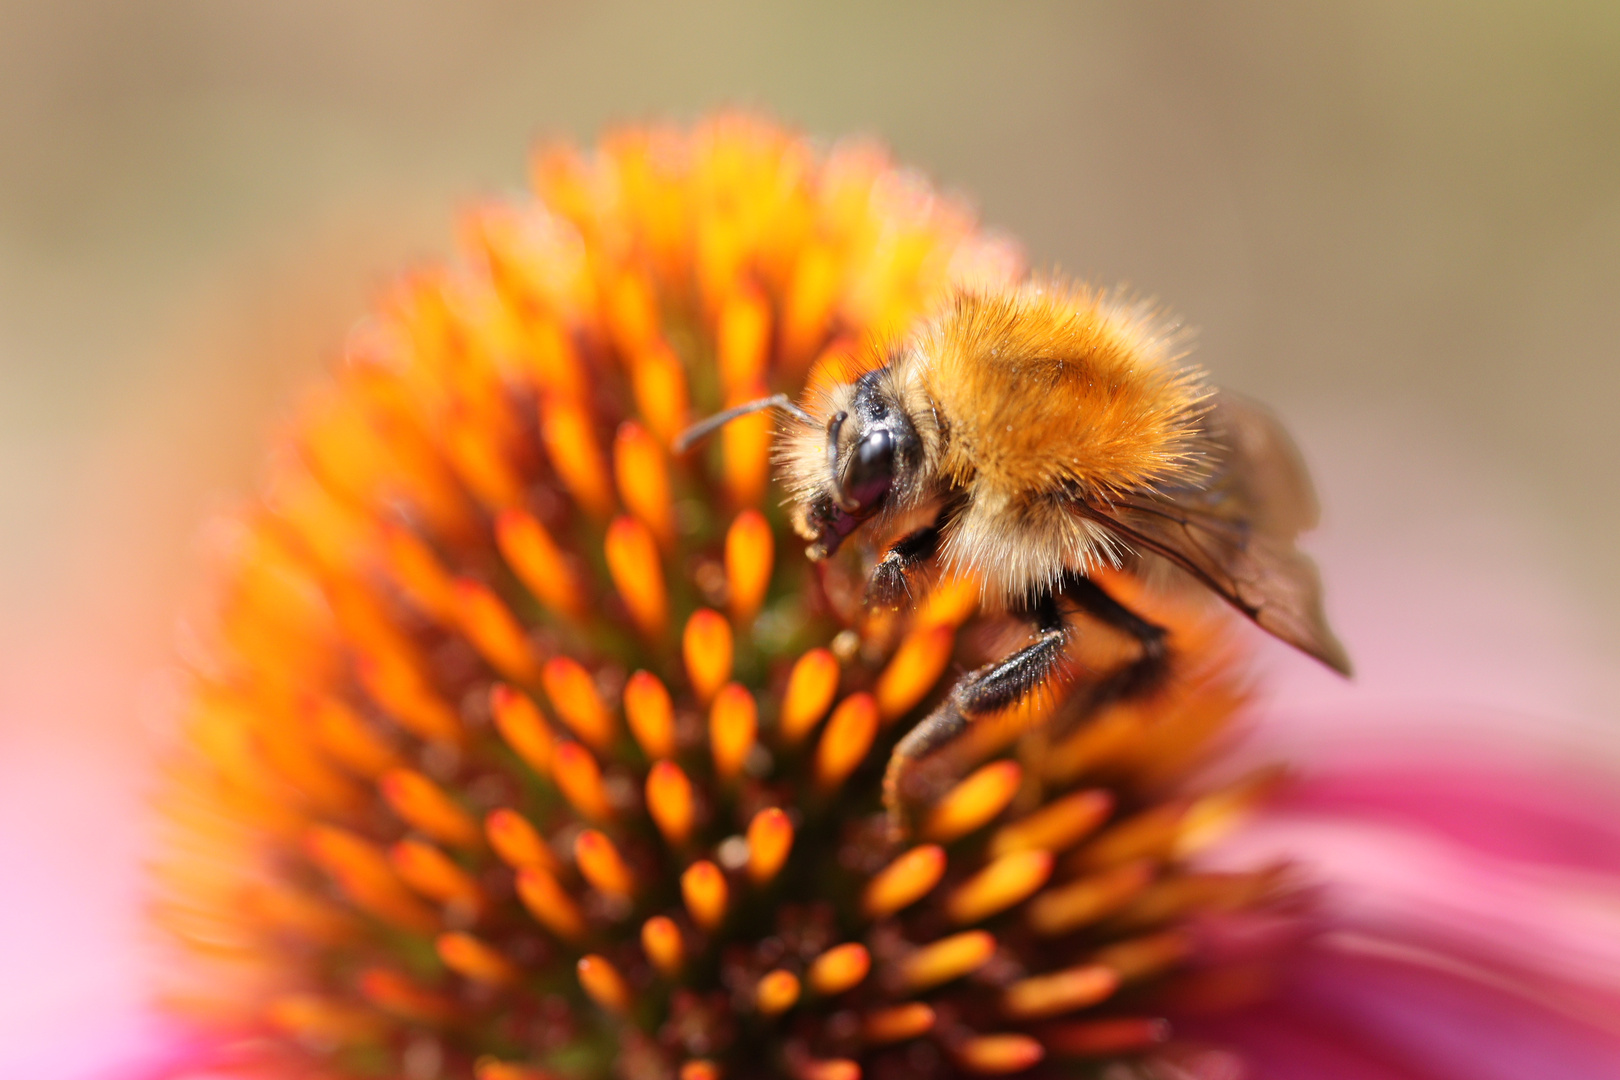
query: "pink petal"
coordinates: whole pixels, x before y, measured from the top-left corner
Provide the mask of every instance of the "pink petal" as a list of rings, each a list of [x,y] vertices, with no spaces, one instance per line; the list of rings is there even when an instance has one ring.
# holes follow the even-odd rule
[[[1289,982],[1273,1001],[1233,1016],[1182,1025],[1182,1030],[1238,1048],[1249,1063],[1254,1080],[1519,1080],[1544,1077],[1560,1080],[1611,1080],[1620,1073],[1620,1030],[1610,1017],[1573,1017],[1462,969],[1364,941],[1337,938],[1309,951],[1293,970]]]
[[[1287,858],[1319,888],[1326,933],[1289,967],[1284,990],[1264,1005],[1190,1029],[1242,1048],[1258,1077],[1342,1077],[1346,1080],[1490,1080],[1526,1077],[1620,1077],[1620,800],[1591,778],[1543,768],[1520,768],[1452,753],[1451,760],[1380,762],[1373,757],[1308,773],[1265,814],[1211,855],[1218,865],[1254,865]]]
[[[1571,768],[1534,770],[1483,761],[1420,764],[1405,760],[1347,769],[1318,769],[1290,790],[1281,808],[1305,814],[1346,817],[1408,825],[1501,859],[1554,864],[1574,869],[1620,874],[1620,787]]]

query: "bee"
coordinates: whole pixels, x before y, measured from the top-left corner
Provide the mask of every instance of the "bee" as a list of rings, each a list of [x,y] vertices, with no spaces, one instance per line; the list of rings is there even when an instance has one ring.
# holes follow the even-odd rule
[[[777,407],[791,417],[776,456],[793,507],[792,520],[812,560],[827,560],[854,533],[892,540],[869,574],[867,603],[903,608],[937,571],[973,574],[982,584],[986,602],[1030,622],[1033,641],[961,678],[934,712],[901,738],[892,753],[884,787],[891,815],[901,821],[909,774],[979,720],[1018,702],[1060,674],[1071,629],[1066,611],[1080,610],[1136,639],[1137,657],[1109,679],[1107,692],[1118,697],[1147,691],[1165,674],[1166,631],[1117,602],[1093,580],[1103,566],[1154,573],[1154,563],[1169,563],[1275,636],[1345,675],[1350,662],[1324,618],[1318,573],[1294,538],[1316,523],[1316,501],[1299,453],[1279,423],[1262,407],[1210,386],[1201,370],[1180,364],[1178,335],[1146,306],[1086,287],[1048,279],[997,291],[957,293],[912,335],[876,357],[869,370],[800,404],[781,394],[720,413],[681,435],[679,451],[743,413]]]

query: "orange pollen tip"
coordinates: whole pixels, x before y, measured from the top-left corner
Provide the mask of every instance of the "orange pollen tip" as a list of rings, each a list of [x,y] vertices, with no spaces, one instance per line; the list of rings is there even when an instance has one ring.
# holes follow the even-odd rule
[[[518,870],[534,867],[554,873],[561,868],[558,860],[533,825],[519,813],[510,809],[502,808],[490,812],[485,818],[485,835],[498,856],[511,867]]]
[[[404,727],[424,740],[458,743],[463,739],[463,731],[458,715],[427,686],[413,666],[398,659],[385,660],[378,654],[360,656],[356,662],[356,673],[369,696]]]
[[[778,1015],[790,1009],[797,1003],[801,990],[799,978],[787,971],[775,969],[762,977],[756,987],[756,1003],[760,1012],[768,1016]]]
[[[862,1072],[860,1065],[853,1060],[839,1058],[835,1059],[816,1059],[806,1060],[796,1067],[794,1071],[797,1080],[861,1080]]]
[[[1043,1031],[1043,1043],[1056,1055],[1075,1057],[1107,1056],[1137,1052],[1166,1041],[1170,1034],[1170,1025],[1161,1018],[1123,1017],[1065,1023],[1051,1026]]]
[[[1001,1075],[1025,1071],[1044,1059],[1045,1051],[1041,1043],[1032,1037],[1022,1034],[1008,1033],[976,1036],[965,1041],[954,1048],[954,1056],[959,1066],[967,1071],[983,1075]]]
[[[310,719],[315,739],[319,747],[344,766],[365,777],[374,778],[387,770],[398,766],[399,760],[392,748],[349,707],[333,699],[323,699],[313,707]]]
[[[1014,797],[1022,780],[1022,768],[1014,761],[996,761],[981,767],[946,793],[934,806],[921,831],[925,838],[942,842],[952,841],[980,828],[996,817]]]
[[[1200,797],[1191,804],[1179,822],[1173,852],[1175,856],[1184,858],[1193,855],[1226,835],[1252,813],[1258,804],[1272,794],[1286,777],[1286,770],[1278,767],[1260,769],[1233,784]]]
[[[1113,795],[1102,788],[1075,792],[1064,796],[1024,818],[1002,826],[991,837],[988,854],[995,857],[1016,851],[1038,849],[1060,852],[1083,839],[1101,825],[1112,811],[1114,803]]]
[[[466,847],[477,847],[481,840],[481,832],[475,819],[458,805],[439,787],[419,772],[402,768],[389,771],[380,778],[379,787],[384,797],[398,816],[408,824],[431,837],[446,843]]]
[[[441,851],[429,844],[413,839],[405,839],[393,845],[389,852],[389,858],[399,876],[415,890],[430,899],[443,903],[461,901],[476,904],[481,903],[482,894],[472,877]]]
[[[420,988],[405,976],[397,972],[380,968],[372,968],[363,972],[358,981],[359,992],[367,1001],[388,1012],[406,1019],[433,1024],[446,1024],[455,1014],[454,1004],[447,997]]]
[[[598,821],[607,820],[613,816],[600,769],[594,757],[580,744],[566,741],[557,743],[554,750],[553,776],[558,787],[569,802],[585,817]]]
[[[863,894],[861,906],[869,918],[881,918],[899,911],[920,899],[934,888],[944,874],[946,867],[946,854],[941,846],[929,844],[913,848],[899,856],[870,880]]]
[[[870,969],[871,960],[868,950],[858,943],[847,943],[834,947],[821,954],[810,966],[807,977],[810,986],[816,993],[826,996],[839,994],[854,987],[864,980]]]
[[[382,884],[392,882],[392,876],[387,860],[371,842],[345,830],[330,826],[319,825],[311,828],[305,839],[305,847],[311,858],[335,877],[364,878]]]
[[[289,931],[311,941],[338,942],[352,934],[354,926],[352,920],[335,904],[299,891],[269,887],[254,900],[257,912],[269,926]]]
[[[620,425],[614,444],[614,472],[621,501],[630,512],[644,523],[661,543],[668,545],[674,538],[673,506],[667,465],[663,448],[647,430],[633,422],[627,421]]]
[[[684,946],[679,929],[672,919],[660,915],[648,919],[642,927],[641,940],[644,952],[655,967],[668,978],[678,974],[684,961]]]
[[[463,578],[455,581],[455,593],[460,625],[479,652],[489,663],[505,676],[526,683],[532,683],[539,675],[539,664],[534,651],[521,626],[504,603],[483,583]]]
[[[691,784],[687,776],[674,762],[665,760],[655,763],[649,771],[646,782],[646,799],[648,811],[666,840],[673,846],[683,846],[690,837],[694,818],[694,807]]]
[[[597,751],[605,753],[611,749],[614,735],[613,719],[598,693],[590,673],[574,659],[558,656],[546,662],[541,678],[547,696],[560,719],[578,736]]]
[[[535,866],[520,869],[517,876],[517,889],[520,899],[533,916],[557,936],[566,940],[575,940],[583,936],[586,927],[582,913],[573,899],[551,874]]]
[[[763,411],[735,419],[721,431],[721,455],[724,487],[733,504],[742,506],[755,505],[764,494],[769,474],[769,455],[774,426],[771,416]],[[761,385],[736,395],[726,403],[730,406],[763,396],[766,388]]]
[[[1100,870],[1132,860],[1144,858],[1161,859],[1170,855],[1187,812],[1186,803],[1170,801],[1112,825],[1066,859],[1065,868],[1075,870]]]
[[[239,745],[246,755],[237,761],[238,767],[254,773],[264,766],[292,784],[319,809],[340,814],[350,813],[366,799],[364,789],[329,764],[305,738],[305,733],[295,713],[285,717],[289,721]],[[266,757],[262,763],[253,759],[257,756],[247,748],[256,743]]]
[[[634,880],[618,849],[606,835],[596,829],[585,829],[576,836],[574,851],[576,863],[581,874],[593,887],[606,894],[628,897],[633,891]]]
[[[364,1012],[311,994],[284,994],[271,1000],[266,1007],[266,1017],[275,1026],[298,1037],[340,1043],[367,1038],[375,1033],[375,1019]]]
[[[684,1063],[679,1070],[679,1080],[718,1080],[721,1074],[714,1062],[706,1060],[693,1060]]]
[[[583,406],[574,400],[555,394],[546,396],[541,405],[541,436],[547,453],[561,483],[589,513],[598,518],[607,518],[612,512],[614,503],[611,485],[601,450],[596,440],[593,423]]]
[[[818,647],[810,650],[800,657],[791,671],[783,701],[779,729],[784,740],[790,744],[798,744],[826,714],[836,696],[840,675],[839,662],[830,650]]]
[[[713,931],[719,926],[725,915],[728,901],[728,888],[724,877],[718,866],[705,860],[692,864],[683,874],[681,880],[682,895],[689,913],[697,925],[706,930]]]
[[[517,969],[502,955],[486,943],[466,933],[454,932],[440,935],[436,943],[437,952],[445,965],[468,979],[499,986],[515,982],[519,975]]]
[[[640,631],[650,639],[662,634],[668,621],[668,602],[663,573],[655,540],[649,530],[637,518],[621,516],[610,524],[605,541],[605,553],[610,575],[619,594]]]
[[[540,390],[554,392],[567,397],[578,398],[584,390],[586,377],[581,362],[564,328],[555,319],[540,317],[531,319],[527,328],[527,341],[530,348],[524,351],[524,359],[528,360],[534,382]]]
[[[388,523],[383,526],[382,535],[386,562],[391,575],[414,605],[427,614],[443,621],[449,621],[454,617],[455,607],[453,580],[429,545],[413,531],[397,523]]]
[[[491,710],[496,727],[510,748],[541,778],[550,778],[554,751],[554,736],[533,701],[525,694],[502,683],[491,686],[490,699]]]
[[[908,634],[877,681],[874,692],[884,721],[892,721],[915,707],[937,683],[949,663],[954,645],[955,629],[950,624],[922,625]]]
[[[746,835],[749,850],[747,867],[750,878],[756,885],[764,885],[773,880],[784,864],[791,850],[794,838],[794,828],[787,814],[779,808],[769,807],[756,813],[750,822]]]
[[[728,396],[734,396],[752,386],[763,376],[769,352],[771,331],[769,301],[757,286],[746,284],[731,291],[721,305],[716,333],[718,361],[722,386]]]
[[[1116,943],[1098,951],[1093,957],[1094,963],[1108,967],[1115,972],[1121,981],[1128,982],[1138,981],[1161,973],[1177,965],[1189,955],[1192,947],[1185,934],[1176,929]]]
[[[992,862],[954,890],[946,902],[946,912],[958,926],[981,921],[1021,902],[1045,885],[1052,873],[1054,860],[1050,853],[1042,851],[1025,851],[1004,856]]]
[[[968,574],[950,577],[935,584],[917,613],[915,620],[916,625],[945,625],[958,626],[969,618],[980,607],[981,583],[977,577]]]
[[[606,958],[595,953],[582,957],[577,963],[577,974],[582,988],[598,1005],[610,1012],[621,1014],[628,1011],[632,1000],[630,990],[622,975]]]
[[[732,616],[739,629],[748,626],[762,607],[770,581],[774,558],[774,537],[768,522],[758,510],[750,508],[739,513],[728,530],[724,550],[724,561]]]
[[[933,1009],[924,1003],[912,1002],[871,1012],[865,1018],[862,1026],[865,1039],[869,1042],[880,1045],[908,1040],[928,1033],[934,1027],[936,1015]]]
[[[1075,967],[1018,981],[1007,988],[1003,995],[1002,1010],[1008,1017],[1018,1020],[1042,1019],[1096,1004],[1112,995],[1120,984],[1120,978],[1112,968],[1097,964]]]
[[[491,1058],[483,1058],[475,1063],[475,1080],[557,1080],[556,1075],[538,1068],[497,1061]]]
[[[740,772],[757,738],[758,719],[756,702],[746,687],[736,683],[729,683],[718,692],[710,711],[709,730],[711,749],[716,771],[721,780],[733,780]]]
[[[824,337],[840,288],[841,268],[837,257],[825,244],[812,244],[805,249],[797,261],[790,283],[783,316],[783,353],[800,366],[806,362]]]
[[[895,980],[908,992],[920,992],[969,974],[981,967],[993,957],[996,947],[995,937],[984,931],[969,931],[938,940],[917,950],[897,963]]]
[[[815,756],[815,774],[818,785],[825,791],[836,789],[865,759],[876,736],[879,720],[877,704],[870,694],[856,693],[845,699],[834,711],[823,731]]]
[[[638,273],[623,269],[615,275],[606,289],[606,316],[617,346],[622,353],[631,354],[657,338],[659,331],[658,302],[650,284]]]
[[[1148,886],[1153,877],[1153,865],[1145,860],[1062,884],[1035,897],[1028,908],[1028,921],[1034,932],[1046,936],[1059,936],[1100,920],[1122,909]]]
[[[685,627],[682,644],[685,666],[695,695],[701,704],[707,705],[731,676],[733,661],[733,641],[730,625],[719,613],[710,609],[701,608],[693,612]]]
[[[547,531],[533,516],[521,510],[507,509],[496,517],[496,542],[505,561],[526,588],[549,610],[576,619],[585,612],[585,592],[573,567]]]
[[[523,479],[512,465],[498,435],[485,429],[476,421],[462,417],[451,420],[444,432],[443,445],[456,472],[485,507],[496,511],[522,502],[524,485]]]
[[[346,830],[328,826],[314,826],[307,835],[305,846],[312,860],[330,875],[349,898],[359,907],[394,925],[424,933],[437,927],[438,920],[434,913],[407,891],[393,871],[387,858],[374,844]]]
[[[688,395],[686,375],[680,359],[661,341],[636,353],[632,360],[632,391],[638,411],[656,437],[665,445],[670,444],[688,423]]]
[[[644,752],[652,759],[671,758],[675,752],[674,721],[672,701],[664,684],[648,671],[637,671],[630,676],[623,693],[623,706],[632,733]]]

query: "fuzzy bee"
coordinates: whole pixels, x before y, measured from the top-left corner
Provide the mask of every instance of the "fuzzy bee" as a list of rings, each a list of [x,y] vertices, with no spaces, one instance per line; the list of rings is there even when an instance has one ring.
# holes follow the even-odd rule
[[[957,294],[941,313],[887,353],[877,366],[801,405],[779,395],[714,416],[681,436],[679,450],[745,412],[776,406],[792,416],[777,456],[811,560],[827,559],[855,532],[894,538],[871,572],[867,602],[903,607],[935,569],[972,573],[983,583],[986,600],[1032,623],[1031,643],[961,678],[935,712],[902,738],[892,756],[885,788],[893,813],[907,800],[907,774],[975,722],[1020,700],[1060,672],[1070,629],[1066,613],[1077,609],[1127,633],[1140,644],[1136,659],[1111,677],[1110,693],[1126,695],[1151,687],[1165,666],[1164,630],[1118,603],[1092,579],[1099,568],[1171,563],[1270,633],[1345,674],[1350,663],[1323,616],[1317,570],[1293,542],[1317,517],[1311,485],[1292,441],[1266,410],[1208,385],[1199,370],[1178,365],[1176,337],[1146,309],[1082,287],[1046,280],[999,292]]]

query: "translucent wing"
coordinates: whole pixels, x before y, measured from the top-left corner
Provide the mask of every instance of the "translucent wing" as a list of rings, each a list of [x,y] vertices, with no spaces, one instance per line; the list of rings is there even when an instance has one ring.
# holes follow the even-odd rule
[[[1081,504],[1080,510],[1131,545],[1159,554],[1191,574],[1272,634],[1346,675],[1350,670],[1349,659],[1323,615],[1320,581],[1314,563],[1293,545],[1298,533],[1316,523],[1316,501],[1297,449],[1275,418],[1260,406],[1224,392],[1216,396],[1205,421],[1213,469],[1197,485],[1171,486],[1149,494]]]

